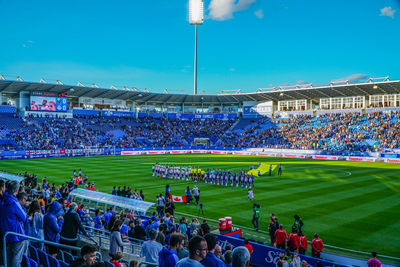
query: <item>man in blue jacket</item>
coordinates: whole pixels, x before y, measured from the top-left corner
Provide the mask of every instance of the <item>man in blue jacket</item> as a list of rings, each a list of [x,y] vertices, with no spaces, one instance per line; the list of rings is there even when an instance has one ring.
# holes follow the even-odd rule
[[[62,208],[61,204],[57,201],[53,201],[44,217],[44,234],[45,240],[58,243],[59,241],[59,233],[61,232],[62,226],[64,221],[62,216],[59,216],[60,212],[61,212]],[[49,254],[54,255],[52,256],[57,255],[58,251],[58,248],[53,246],[49,246]]]
[[[217,257],[214,253],[216,248],[217,242],[217,237],[213,234],[210,233],[204,236],[204,237],[207,243],[208,251],[209,251],[206,256],[201,262],[205,267],[224,267],[226,266],[224,262]]]
[[[184,244],[184,239],[185,237],[181,234],[172,234],[169,243],[169,245],[168,250],[165,246],[159,253],[159,267],[175,267],[176,263],[180,260],[179,259],[177,255],[177,251],[181,250],[183,248]]]
[[[12,181],[7,184],[7,193],[2,203],[0,221],[1,219],[1,226],[3,237],[6,232],[14,232],[25,235],[24,226],[27,219],[26,211],[19,202],[16,197],[20,184],[16,181]],[[23,255],[27,253],[28,243],[26,239],[12,235],[8,235],[6,239],[7,245],[7,260],[8,266],[15,267],[20,266],[22,261]]]

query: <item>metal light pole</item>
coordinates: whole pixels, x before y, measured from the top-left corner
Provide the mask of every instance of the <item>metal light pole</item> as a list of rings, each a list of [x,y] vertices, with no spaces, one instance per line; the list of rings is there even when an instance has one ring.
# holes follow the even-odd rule
[[[194,95],[197,95],[197,25],[199,25],[203,24],[204,12],[204,0],[189,0],[189,23],[193,25],[194,23],[195,27],[195,36],[194,67]]]
[[[197,24],[195,24],[195,43],[194,60],[194,95],[197,95]]]

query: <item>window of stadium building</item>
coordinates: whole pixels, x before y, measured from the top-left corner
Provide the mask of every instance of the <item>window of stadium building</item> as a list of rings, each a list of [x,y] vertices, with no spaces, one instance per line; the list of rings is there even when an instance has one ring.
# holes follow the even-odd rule
[[[332,98],[331,101],[331,109],[341,109],[342,105],[342,98]]]
[[[287,102],[285,101],[280,101],[279,104],[279,111],[287,111]]]
[[[289,111],[293,111],[296,110],[296,102],[294,101],[288,101],[288,109]]]
[[[395,107],[396,105],[396,95],[384,95],[384,107]]]
[[[383,107],[382,99],[382,95],[374,95],[370,96],[370,107]]]
[[[360,96],[356,96],[358,97],[354,97],[354,108],[358,109],[359,108],[364,108],[365,98],[366,97]]]
[[[381,107],[396,107],[400,106],[400,95],[397,95],[393,94],[391,95],[374,95],[370,96],[370,107],[376,107],[374,108]]]
[[[343,109],[351,109],[353,108],[353,104],[354,100],[353,97],[346,97],[348,98],[343,98]]]
[[[298,100],[296,101],[297,109],[297,110],[301,110],[302,111],[306,110],[306,102],[307,104],[306,100]]]
[[[325,110],[330,109],[330,99],[328,98],[324,98],[326,99],[320,99],[320,105],[321,109]]]

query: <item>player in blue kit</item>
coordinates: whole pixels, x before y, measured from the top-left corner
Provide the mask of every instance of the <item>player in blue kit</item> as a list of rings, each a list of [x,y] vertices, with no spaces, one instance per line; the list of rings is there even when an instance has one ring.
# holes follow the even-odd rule
[[[222,178],[223,177],[221,185],[225,185],[225,182],[227,178],[227,173],[225,169],[223,172]]]
[[[237,175],[235,171],[235,182],[234,186],[239,186],[239,172]]]

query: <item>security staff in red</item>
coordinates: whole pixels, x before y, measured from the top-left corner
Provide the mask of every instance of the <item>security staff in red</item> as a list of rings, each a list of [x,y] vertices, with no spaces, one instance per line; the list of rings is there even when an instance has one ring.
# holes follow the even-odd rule
[[[293,252],[299,248],[299,238],[300,238],[298,234],[297,235],[297,230],[294,228],[292,228],[292,232],[288,237],[287,244],[290,251]]]
[[[320,258],[320,254],[322,251],[324,247],[324,245],[321,239],[319,238],[317,233],[315,233],[314,238],[312,241],[312,256],[315,257]]]
[[[283,225],[281,223],[279,226],[279,229],[275,231],[275,239],[276,247],[281,249],[285,249],[286,247],[286,242],[287,234],[286,230],[283,229]]]
[[[308,245],[307,239],[305,235],[304,234],[300,234],[299,243],[299,253],[305,255]]]

